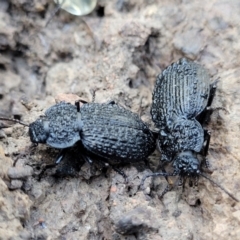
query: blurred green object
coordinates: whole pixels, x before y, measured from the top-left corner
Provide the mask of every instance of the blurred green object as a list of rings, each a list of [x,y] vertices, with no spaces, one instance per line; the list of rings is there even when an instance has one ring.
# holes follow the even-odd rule
[[[59,7],[74,15],[81,16],[86,15],[93,11],[93,10],[96,6],[97,2],[97,0],[55,0],[53,1],[61,6]]]

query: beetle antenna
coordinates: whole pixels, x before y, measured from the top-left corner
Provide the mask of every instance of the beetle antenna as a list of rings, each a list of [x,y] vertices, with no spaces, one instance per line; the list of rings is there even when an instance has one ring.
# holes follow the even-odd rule
[[[65,1],[62,1],[62,3],[59,3],[59,1],[57,1],[57,5],[51,14],[49,19],[48,19],[46,24],[45,25],[45,29],[57,13],[61,8]]]
[[[6,121],[10,121],[21,124],[22,125],[29,127],[29,124],[23,122],[17,119],[6,118],[4,117],[0,117],[0,120]]]
[[[209,177],[205,175],[205,174],[200,172],[199,175],[200,175],[208,180],[214,185],[215,185],[221,189],[230,197],[236,201],[238,202],[240,201],[227,190],[223,187],[217,183]]]

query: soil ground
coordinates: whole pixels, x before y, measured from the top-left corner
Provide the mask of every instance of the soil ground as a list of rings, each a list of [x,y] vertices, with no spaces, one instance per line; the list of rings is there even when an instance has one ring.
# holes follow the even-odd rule
[[[240,0],[214,0],[210,1],[182,0],[116,0],[112,1],[100,0],[96,9],[90,15],[83,17],[73,16],[61,9],[46,27],[55,7],[52,0],[0,0],[0,116],[14,116],[28,123],[33,121],[58,100],[74,101],[76,95],[91,102],[91,91],[96,88],[96,102],[106,102],[111,99],[138,113],[143,112],[142,119],[152,126],[150,111],[152,92],[156,77],[165,67],[182,57],[187,57],[200,63],[210,72],[212,82],[219,78],[214,107],[223,107],[228,110],[214,113],[208,128],[211,132],[211,140],[208,158],[213,172],[210,176],[240,199],[240,97],[240,81],[239,77],[240,45],[239,41],[240,29]],[[202,177],[197,187],[191,187],[186,183],[184,189],[178,188],[166,194],[161,201],[158,196],[167,184],[165,178],[147,179],[144,192],[139,187],[142,177],[156,168],[159,158],[157,151],[150,157],[151,171],[142,164],[129,165],[122,168],[130,179],[127,184],[121,176],[110,168],[105,174],[84,164],[78,177],[56,179],[49,169],[39,182],[37,176],[42,165],[54,161],[58,151],[43,145],[30,149],[31,144],[26,126],[4,122],[0,126],[0,151],[0,239],[94,239],[133,240],[137,239],[166,240],[180,239],[213,240],[240,239],[240,203],[237,203],[221,190]],[[78,154],[75,148],[67,158],[72,159]]]

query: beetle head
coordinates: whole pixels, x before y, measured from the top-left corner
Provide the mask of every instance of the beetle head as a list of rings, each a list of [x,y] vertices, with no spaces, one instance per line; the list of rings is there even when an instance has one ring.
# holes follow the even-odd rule
[[[183,152],[177,155],[174,160],[173,166],[175,171],[179,173],[179,175],[190,176],[194,176],[199,175],[200,171],[200,164],[198,160],[191,151],[186,151],[188,152]]]
[[[46,143],[47,137],[48,139],[49,131],[49,122],[45,117],[41,117],[29,125],[29,130],[30,140],[34,143]]]

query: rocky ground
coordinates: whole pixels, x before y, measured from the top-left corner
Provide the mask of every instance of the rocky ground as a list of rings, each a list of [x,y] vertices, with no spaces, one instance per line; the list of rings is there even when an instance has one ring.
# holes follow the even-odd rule
[[[55,102],[61,100],[74,101],[76,95],[91,102],[91,91],[96,88],[96,102],[104,102],[113,99],[137,113],[143,111],[142,119],[152,125],[150,114],[151,96],[156,76],[167,66],[181,57],[187,57],[204,65],[210,73],[212,81],[219,79],[217,93],[213,106],[226,108],[228,112],[223,111],[213,114],[211,122],[208,128],[211,132],[211,140],[208,158],[213,172],[210,176],[240,199],[240,149],[239,145],[240,139],[240,86],[239,73],[240,45],[239,40],[240,4],[239,0],[214,0],[210,1],[166,0],[116,0],[112,1],[100,0],[96,10],[88,16],[77,17],[61,11],[46,25],[55,8],[53,1],[43,0],[0,0],[0,116],[13,116],[29,123],[33,121]],[[205,179],[200,178],[198,187],[190,187],[186,183],[184,189],[178,188],[166,194],[162,201],[157,197],[167,184],[165,178],[148,179],[145,184],[145,192],[139,189],[141,179],[150,171],[142,163],[122,167],[129,178],[128,184],[119,174],[110,169],[104,174],[91,168],[87,163],[83,165],[78,177],[56,178],[52,175],[52,170],[47,171],[39,182],[37,177],[42,165],[54,161],[58,152],[46,146],[31,147],[27,128],[21,125],[4,122],[0,126],[0,225],[0,239],[106,239],[121,240],[149,239],[154,240],[183,239],[218,239],[240,239],[240,203],[237,203],[221,190]],[[150,158],[152,170],[157,166],[159,155],[156,151]],[[77,158],[77,150],[73,149],[67,159]]]

